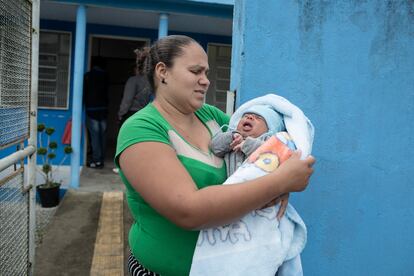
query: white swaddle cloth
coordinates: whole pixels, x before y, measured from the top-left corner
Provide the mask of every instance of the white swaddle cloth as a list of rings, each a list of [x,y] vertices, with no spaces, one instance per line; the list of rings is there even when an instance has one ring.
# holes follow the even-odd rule
[[[191,266],[190,275],[275,275],[278,270],[278,276],[297,275],[303,275],[300,259],[300,254],[306,244],[307,232],[305,224],[293,207],[289,203],[285,213],[280,222],[276,217],[280,204],[264,209],[251,212],[236,222],[223,226],[206,229],[200,231]],[[311,153],[314,133],[313,125],[300,109],[282,97],[272,94],[254,99],[240,106],[230,120],[229,128],[235,129],[245,110],[254,105],[263,104],[270,105],[277,111],[283,115],[286,128],[297,148],[302,150],[302,159]],[[238,183],[257,178],[269,173],[247,161],[231,175],[223,185]]]

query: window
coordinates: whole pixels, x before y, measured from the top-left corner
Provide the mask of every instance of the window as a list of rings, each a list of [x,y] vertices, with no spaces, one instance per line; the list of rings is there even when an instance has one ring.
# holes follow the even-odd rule
[[[70,62],[71,37],[71,33],[45,31],[41,31],[39,41],[39,72],[38,95],[38,104],[39,108],[61,109],[68,109],[69,82]]]
[[[220,109],[224,112],[226,112],[227,92],[230,86],[230,78],[231,56],[231,45],[217,44],[208,44],[208,58],[210,66],[210,71],[209,75],[210,85],[206,98],[206,103],[213,105]]]

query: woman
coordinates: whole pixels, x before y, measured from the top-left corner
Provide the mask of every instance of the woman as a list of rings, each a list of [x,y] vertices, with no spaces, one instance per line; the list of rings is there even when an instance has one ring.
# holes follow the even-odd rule
[[[129,261],[129,270],[132,275],[138,275],[138,271],[149,271],[163,275],[188,275],[199,231],[193,230],[216,225],[223,225],[267,204],[282,194],[304,190],[312,173],[313,156],[300,161],[300,153],[296,153],[275,172],[252,181],[234,185],[220,185],[226,178],[226,170],[223,160],[213,155],[208,148],[212,135],[223,125],[228,123],[229,117],[212,106],[203,104],[210,83],[207,77],[209,67],[206,53],[198,43],[186,36],[168,36],[156,42],[137,63],[139,70],[146,74],[155,94],[154,101],[128,119],[120,130],[115,161],[120,168],[120,175],[127,188],[127,200],[135,221],[130,231],[129,240],[132,254]]]

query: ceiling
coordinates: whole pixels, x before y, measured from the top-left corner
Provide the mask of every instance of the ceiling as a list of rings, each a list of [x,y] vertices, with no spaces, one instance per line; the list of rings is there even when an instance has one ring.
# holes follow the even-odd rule
[[[87,22],[97,24],[111,25],[140,28],[158,29],[159,19],[159,12],[145,11],[147,10],[115,8],[99,6],[87,6]],[[169,13],[168,26],[169,30],[184,32],[189,32],[228,36],[232,36],[232,19],[198,15],[173,13]],[[76,22],[76,17],[77,5],[64,3],[59,3],[48,1],[40,1],[40,18],[43,19],[67,21]]]

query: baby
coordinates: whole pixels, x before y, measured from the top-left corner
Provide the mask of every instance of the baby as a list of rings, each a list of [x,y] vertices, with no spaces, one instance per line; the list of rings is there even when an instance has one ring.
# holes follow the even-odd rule
[[[285,194],[262,208],[247,215],[238,221],[230,224],[201,231],[198,239],[196,255],[193,259],[193,275],[199,275],[200,271],[204,271],[202,275],[228,275],[228,273],[243,275],[251,274],[251,265],[243,266],[239,271],[234,269],[233,265],[243,263],[256,263],[259,258],[262,262],[258,265],[261,270],[260,275],[269,275],[263,271],[275,273],[280,276],[303,275],[300,258],[300,254],[291,256],[287,253],[294,244],[293,240],[299,240],[299,247],[303,247],[306,239],[306,230],[303,222],[292,206],[288,205],[288,194]],[[296,149],[286,130],[282,115],[269,105],[252,105],[243,112],[241,118],[237,125],[236,129],[218,133],[212,139],[210,146],[213,153],[220,157],[224,157],[230,178],[225,183],[238,183],[242,174],[240,170],[233,174],[238,168],[243,169],[245,174],[257,174],[256,167],[244,162],[254,151],[274,135],[292,150]],[[259,154],[258,162],[263,161],[265,166],[272,164],[269,157],[270,153]],[[280,201],[280,208],[275,208],[274,203]],[[267,157],[260,161],[260,155]],[[215,237],[219,233],[219,240]],[[303,250],[298,248],[297,253]]]
[[[244,113],[237,126],[237,130],[230,130],[226,132],[219,132],[213,137],[210,145],[212,152],[225,160],[227,167],[227,176],[231,175],[241,166],[245,159],[268,139],[273,135],[286,129],[285,128],[282,115],[276,111],[271,106],[265,105],[254,105],[247,109]]]
[[[228,224],[200,230],[189,276],[212,275],[243,275],[296,276],[303,275],[300,256],[306,244],[307,236],[306,225],[291,204],[283,203],[283,198],[279,204],[250,212],[239,219]],[[218,155],[224,157],[228,168],[229,178],[222,185],[232,185],[254,179],[265,175],[278,168],[279,164],[288,158],[290,149],[300,148],[302,156],[307,156],[311,153],[314,134],[313,125],[300,109],[283,97],[273,94],[267,94],[244,103],[236,110],[229,122],[229,131],[217,134],[212,139],[211,150]],[[279,217],[279,210],[285,208],[284,215]],[[256,150],[258,145],[264,143]]]

